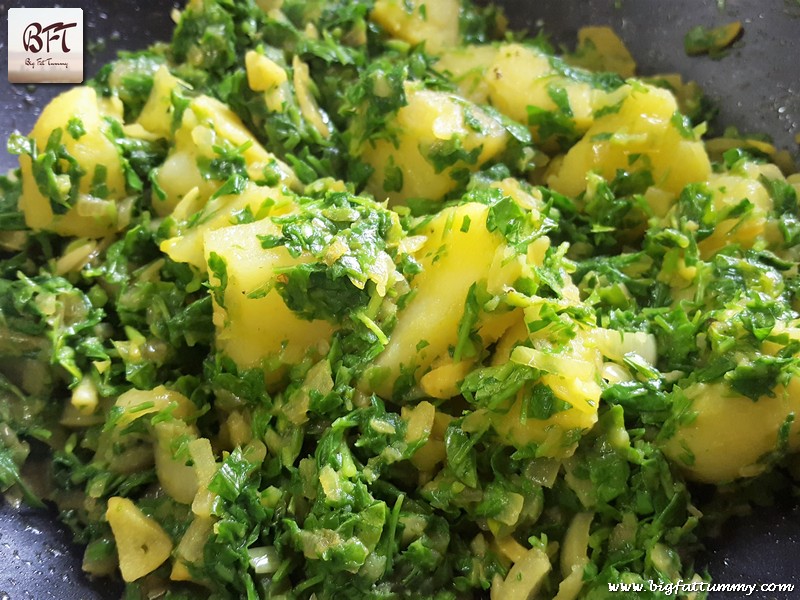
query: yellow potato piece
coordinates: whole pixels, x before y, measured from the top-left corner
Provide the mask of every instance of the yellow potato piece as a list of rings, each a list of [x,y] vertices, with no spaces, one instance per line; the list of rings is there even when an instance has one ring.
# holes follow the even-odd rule
[[[162,198],[154,191],[152,195],[152,206],[159,216],[169,215],[185,197],[196,188],[198,196],[197,204],[200,208],[224,182],[206,178],[197,163],[214,159],[217,155],[212,147],[226,142],[234,148],[247,146],[242,152],[250,178],[254,180],[260,179],[265,168],[270,168],[278,177],[281,184],[294,188],[300,184],[290,167],[265,150],[239,118],[228,106],[213,98],[201,95],[193,99],[183,115],[181,125],[175,133],[174,143],[163,165],[159,167],[155,180],[166,196]]]
[[[243,369],[265,366],[269,358],[276,363],[267,369],[273,373],[282,364],[296,364],[321,343],[326,343],[334,329],[327,321],[319,320],[308,321],[300,317],[287,307],[278,291],[274,287],[276,280],[276,269],[295,265],[309,260],[308,256],[293,258],[285,247],[262,249],[258,235],[277,235],[281,232],[271,220],[267,219],[255,223],[226,227],[206,233],[204,245],[206,261],[213,251],[227,263],[227,284],[224,294],[224,308],[215,300],[213,317],[217,332],[216,341],[218,349],[229,356]],[[211,285],[219,285],[218,281],[212,270],[209,274]]]
[[[424,438],[429,438],[433,426],[435,415],[435,407],[430,403],[426,401],[422,401],[412,409],[403,406],[401,412],[402,418],[407,421],[408,426],[405,437],[407,442],[412,443]]]
[[[624,78],[629,78],[635,75],[636,65],[632,56],[622,40],[609,26],[591,26],[581,28],[578,32],[578,47],[575,54],[570,57],[570,62],[594,71],[608,71],[617,73]]]
[[[516,121],[524,124],[528,124],[528,107],[533,106],[548,111],[555,111],[558,107],[549,92],[553,86],[561,88],[565,91],[573,116],[572,121],[577,132],[585,131],[591,124],[596,103],[606,94],[600,90],[593,89],[589,84],[575,81],[559,74],[551,65],[551,57],[533,48],[517,44],[508,44],[500,47],[485,74],[488,87],[488,98],[493,106]],[[532,133],[539,140],[538,129],[532,126]]]
[[[457,343],[459,322],[463,315],[466,298],[472,284],[487,279],[495,252],[504,242],[502,235],[485,229],[489,207],[481,204],[471,203],[446,209],[431,219],[421,233],[428,239],[416,255],[424,270],[411,281],[414,297],[398,315],[398,323],[389,338],[389,343],[375,361],[376,370],[380,375],[380,381],[374,383],[374,391],[385,398],[390,398],[395,381],[403,368],[416,368],[415,377],[418,381],[428,370],[434,362],[448,356],[449,348]],[[466,218],[470,224],[467,232],[461,229]]]
[[[413,44],[425,42],[426,50],[433,52],[458,44],[459,38],[459,16],[461,7],[459,0],[377,0],[370,15],[370,19],[385,28],[390,35]]]
[[[172,541],[157,522],[145,515],[130,499],[119,497],[111,497],[108,502],[106,518],[110,526],[116,542],[122,576],[126,582],[132,582],[152,572],[168,559],[172,550]]]
[[[714,209],[721,214],[735,207],[743,200],[749,201],[754,207],[746,216],[723,220],[717,224],[712,234],[698,243],[703,258],[707,259],[729,244],[737,244],[745,248],[750,248],[763,241],[767,241],[770,247],[782,247],[783,238],[778,228],[777,220],[769,216],[774,207],[769,191],[761,181],[762,176],[772,179],[784,180],[783,175],[775,165],[748,164],[741,170],[745,173],[731,173],[711,174],[708,180],[708,188],[711,192]]]
[[[674,200],[687,184],[706,180],[711,173],[710,162],[701,141],[685,139],[671,121],[678,109],[676,101],[669,91],[638,83],[629,89],[619,111],[596,119],[580,141],[571,148],[560,162],[551,169],[547,182],[555,191],[575,197],[586,189],[586,172],[595,171],[608,181],[614,180],[618,170],[631,171],[650,169],[655,187],[669,193]]]
[[[575,438],[570,435],[573,430],[588,431],[597,421],[602,389],[599,384],[604,352],[611,348],[615,351],[623,350],[636,350],[652,359],[655,352],[652,336],[643,339],[637,334],[630,334],[623,338],[606,340],[607,330],[576,325],[576,335],[569,344],[558,352],[546,352],[518,344],[529,339],[535,347],[547,346],[548,328],[529,334],[525,322],[536,322],[539,307],[535,305],[526,309],[526,319],[517,321],[498,341],[492,363],[494,367],[511,361],[541,369],[544,373],[538,382],[550,387],[556,397],[571,406],[555,413],[546,419],[536,419],[530,416],[522,420],[523,391],[507,406],[496,412],[486,412],[487,417],[503,443],[517,447],[536,443],[538,456],[559,457],[571,456],[575,449]]]
[[[458,185],[452,175],[455,169],[474,171],[500,153],[506,146],[508,135],[502,125],[475,105],[450,93],[415,89],[408,83],[406,89],[408,104],[400,108],[388,126],[391,131],[396,132],[396,140],[380,139],[367,143],[361,151],[362,159],[374,168],[366,189],[380,200],[388,198],[391,205],[410,198],[421,198],[438,201]],[[454,164],[447,164],[438,171],[431,157],[458,140],[465,153],[475,153],[474,161],[457,160]],[[402,173],[402,186],[398,189],[386,184],[393,168]]]
[[[456,396],[460,393],[459,385],[470,371],[472,366],[472,361],[463,361],[456,363],[446,361],[445,363],[432,369],[420,378],[420,387],[425,394],[433,398],[442,399],[448,399]]]
[[[768,465],[759,463],[759,458],[777,448],[779,430],[789,414],[800,414],[800,380],[794,377],[786,387],[778,386],[773,390],[774,397],[764,396],[755,401],[731,391],[725,383],[695,384],[684,390],[687,397],[692,400],[691,410],[697,412],[696,420],[683,427],[663,445],[665,453],[693,479],[707,483],[722,483],[745,477],[752,477],[765,471]],[[800,450],[800,420],[795,419],[789,434],[789,451]]]
[[[203,558],[204,547],[212,531],[214,520],[209,517],[195,516],[177,546],[172,571],[169,578],[174,581],[193,581],[187,565],[194,565],[202,562]]]
[[[79,86],[57,96],[46,106],[30,134],[40,152],[44,150],[52,131],[62,129],[61,143],[85,173],[79,180],[79,195],[76,205],[60,215],[54,214],[49,199],[41,193],[34,178],[32,162],[29,156],[20,156],[20,163],[23,192],[19,202],[20,209],[24,213],[26,223],[31,229],[52,231],[64,236],[102,237],[116,231],[120,223],[117,201],[126,196],[125,178],[117,149],[106,136],[107,125],[102,118],[107,116],[122,120],[121,102],[99,101],[94,88]],[[105,184],[109,195],[103,199],[90,196],[93,178],[98,168],[106,170]],[[66,129],[68,123],[71,118],[79,119],[86,132],[75,140]]]
[[[288,213],[295,205],[293,197],[281,189],[265,187],[248,182],[242,192],[238,194],[223,195],[211,200],[195,211],[191,210],[199,194],[187,195],[182,202],[177,205],[173,212],[173,217],[189,220],[194,212],[202,213],[196,225],[187,229],[181,229],[177,235],[162,242],[159,249],[176,262],[187,263],[204,270],[206,266],[203,245],[206,232],[233,225],[238,214],[248,211],[256,219]]]
[[[491,45],[471,45],[447,49],[441,53],[435,67],[458,85],[460,94],[471,101],[480,104],[488,102],[489,86],[487,72],[498,52],[498,47]]]
[[[253,50],[249,50],[245,56],[246,71],[248,80],[248,86],[254,91],[266,91],[287,82],[288,78],[285,69],[268,57]]]
[[[597,421],[597,411],[583,411],[576,408],[571,408],[556,413],[545,420],[537,420],[529,417],[523,424],[521,419],[522,405],[521,399],[517,399],[506,413],[492,413],[489,418],[497,434],[504,443],[517,447],[523,447],[529,444],[539,445],[538,456],[563,457],[571,455],[574,451],[574,444],[567,444],[565,434],[571,430],[577,429],[587,432]],[[551,387],[559,398],[563,400],[565,396],[570,396],[573,391],[568,388],[567,378],[547,375],[542,378],[541,382]]]
[[[190,464],[188,450],[185,456],[175,458],[173,445],[174,441],[185,435],[189,439],[196,438],[198,432],[196,427],[185,423],[179,420],[157,423],[154,427],[155,431],[154,452],[156,474],[159,482],[166,493],[176,501],[182,504],[191,504],[197,492],[198,484],[194,467]]]
[[[528,600],[535,597],[552,567],[550,560],[545,552],[538,548],[531,548],[519,560],[515,561],[504,580],[496,576],[491,588],[490,600]]]
[[[173,116],[172,95],[175,91],[188,88],[188,86],[172,75],[166,66],[162,65],[156,72],[154,76],[153,87],[143,108],[138,117],[136,122],[148,131],[166,139],[172,139],[172,122]]]

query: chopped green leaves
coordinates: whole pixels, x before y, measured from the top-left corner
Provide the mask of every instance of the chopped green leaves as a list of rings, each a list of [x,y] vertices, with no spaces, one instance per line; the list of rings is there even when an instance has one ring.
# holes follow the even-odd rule
[[[718,57],[722,56],[725,50],[739,38],[743,31],[742,24],[738,21],[713,28],[709,28],[699,25],[691,29],[686,35],[684,39],[684,48],[686,53],[691,56],[707,54],[713,57]]]
[[[12,135],[8,144],[9,153],[29,156],[31,161],[31,171],[39,192],[48,199],[54,214],[63,214],[73,207],[77,200],[79,181],[85,174],[77,159],[70,154],[62,142],[63,129],[55,129],[50,135],[43,151],[39,151],[35,141],[31,138],[25,138],[18,134]]]
[[[228,277],[226,260],[215,252],[211,252],[208,258],[208,263],[209,269],[215,278],[217,282],[211,287],[214,299],[220,307],[225,307],[225,292],[227,285]]]
[[[114,205],[120,228],[97,240],[26,231],[21,184],[15,177],[0,178],[0,486],[37,502],[21,481],[27,447],[15,435],[53,443],[53,497],[70,499],[61,514],[87,546],[86,565],[111,570],[118,555],[103,512],[110,496],[127,497],[163,530],[174,550],[162,567],[126,587],[130,598],[154,594],[153,582],[192,577],[169,597],[276,598],[461,598],[488,593],[530,549],[552,550],[586,525],[581,595],[604,598],[610,584],[663,580],[665,573],[690,580],[701,512],[681,472],[701,466],[705,457],[690,443],[669,447],[700,415],[704,390],[758,407],[784,398],[800,368],[796,335],[800,289],[796,266],[800,231],[796,182],[784,179],[755,146],[725,150],[712,178],[674,191],[642,137],[618,129],[593,131],[591,142],[622,157],[611,169],[578,174],[585,191],[570,198],[541,184],[594,120],[626,110],[624,78],[612,73],[590,73],[553,56],[540,104],[524,110],[521,124],[500,113],[503,103],[477,107],[434,67],[439,59],[375,23],[373,0],[202,1],[186,5],[171,43],[119,57],[89,84],[124,118],[104,117],[99,127],[119,159],[84,172],[76,148],[93,137],[89,122],[67,115],[42,148],[22,134],[8,140],[11,152],[29,157],[36,189],[59,215],[83,209],[81,193]],[[412,145],[429,170],[456,181],[441,204],[419,198],[397,203],[416,174],[395,155],[381,164],[364,162],[370,149],[406,150],[397,114],[412,92],[444,91],[459,122],[437,113],[437,135]],[[323,335],[306,339],[295,357],[285,339],[273,353],[238,363],[232,357],[273,332],[262,326],[225,340],[242,305],[259,317],[272,301],[293,312],[288,327],[324,319]],[[247,141],[234,119],[204,119],[204,152],[179,152],[177,139],[200,113],[186,110],[198,94],[223,101],[255,139]],[[695,86],[678,87],[679,107],[666,124],[675,139],[698,142],[710,110]],[[508,44],[498,10],[464,3],[459,13],[462,42]],[[475,236],[488,241],[482,271],[471,256],[453,256],[453,270],[431,284],[430,272],[448,249],[446,236]],[[447,300],[447,322],[404,321],[427,286],[462,286]],[[201,225],[262,233],[246,241],[254,254],[238,264],[236,252],[208,252]],[[452,217],[442,229],[443,246],[432,247],[428,226],[439,212],[477,202],[488,218]],[[789,413],[756,466],[780,469],[791,445]],[[251,49],[280,67],[273,87],[259,90],[244,58]],[[700,31],[689,37],[692,52],[718,52],[735,31]],[[390,361],[393,340],[406,327],[417,327],[409,360]],[[164,161],[188,159],[187,190],[163,180]],[[184,82],[150,102],[159,68]],[[430,23],[434,6],[430,0],[397,5]],[[555,596],[563,579],[557,568],[541,582],[540,596]],[[178,242],[199,256],[192,265],[160,250]],[[312,125],[315,104],[325,117],[325,132]],[[291,168],[295,177],[278,177],[277,158]],[[308,67],[308,96],[294,86]],[[163,121],[158,133],[141,133],[156,116]],[[542,36],[524,43],[551,54]],[[258,144],[277,159],[262,165]],[[164,217],[168,201],[179,203],[176,215]],[[472,144],[472,136],[489,135],[492,143]],[[111,185],[121,167],[125,189]],[[186,498],[171,486],[187,482]]]

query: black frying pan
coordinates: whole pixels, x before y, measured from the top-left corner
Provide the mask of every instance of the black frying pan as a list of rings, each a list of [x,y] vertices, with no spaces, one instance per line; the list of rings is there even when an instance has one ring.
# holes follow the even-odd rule
[[[639,64],[641,74],[679,72],[701,84],[721,108],[715,127],[734,125],[744,132],[770,134],[778,146],[798,154],[796,137],[800,132],[800,0],[501,0],[514,28],[526,27],[535,32],[543,25],[557,43],[570,43],[581,25],[610,24],[625,41]],[[120,597],[120,584],[106,580],[89,582],[80,570],[82,549],[70,543],[70,536],[49,513],[24,509],[20,513],[2,504],[0,508],[0,600],[90,600]],[[795,583],[795,594],[757,593],[749,597],[762,599],[800,597],[800,511],[795,500],[787,497],[774,508],[758,510],[753,516],[729,522],[720,538],[710,541],[704,558],[715,581],[730,583]],[[63,5],[83,8],[87,49],[85,72],[90,77],[120,49],[140,49],[155,41],[169,39],[173,25],[168,15],[175,5],[169,1],[66,0]],[[3,81],[0,85],[0,138],[5,139],[15,128],[27,134],[46,102],[66,87],[46,84],[33,89]],[[693,25],[718,25],[734,20],[741,20],[746,31],[742,40],[722,60],[686,57],[682,47],[683,36]],[[3,15],[12,7],[54,6],[58,2],[37,0],[0,1]],[[0,26],[0,54],[6,59],[7,26]],[[0,152],[0,169],[15,167],[15,158]],[[742,594],[717,594],[713,598],[744,598]]]

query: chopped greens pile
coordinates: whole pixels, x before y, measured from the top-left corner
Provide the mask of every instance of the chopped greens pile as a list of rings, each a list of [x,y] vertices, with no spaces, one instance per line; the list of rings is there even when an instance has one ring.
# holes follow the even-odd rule
[[[121,55],[87,84],[56,97],[29,135],[12,134],[7,149],[20,157],[20,169],[0,180],[0,491],[35,506],[51,500],[85,549],[83,568],[93,576],[123,577],[126,599],[405,598],[667,598],[668,582],[711,581],[694,559],[706,535],[728,516],[790,492],[800,440],[800,275],[800,178],[780,169],[781,157],[769,143],[732,136],[702,140],[713,109],[694,85],[674,77],[634,79],[630,54],[607,28],[584,29],[576,53],[558,58],[546,40],[508,33],[500,10],[452,0],[189,0],[169,42]],[[49,447],[46,479],[31,454],[31,444]],[[643,592],[611,593],[612,586],[650,582]]]

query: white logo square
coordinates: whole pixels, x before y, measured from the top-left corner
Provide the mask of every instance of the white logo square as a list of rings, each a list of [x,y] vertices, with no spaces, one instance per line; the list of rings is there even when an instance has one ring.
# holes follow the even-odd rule
[[[12,83],[81,83],[83,79],[83,10],[79,8],[9,8],[8,13],[8,80]]]

